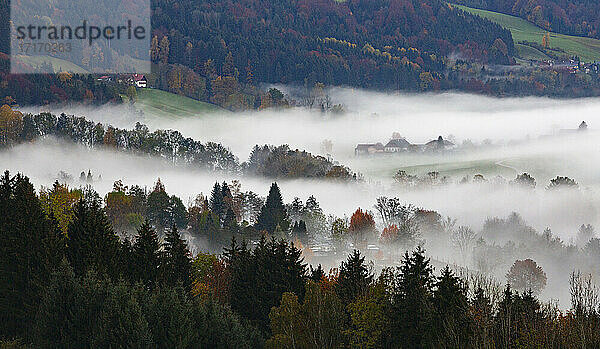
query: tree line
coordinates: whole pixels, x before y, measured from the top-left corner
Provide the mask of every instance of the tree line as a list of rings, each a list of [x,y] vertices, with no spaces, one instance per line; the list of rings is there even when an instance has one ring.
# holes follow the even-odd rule
[[[133,239],[121,238],[115,233],[96,195],[90,192],[74,205],[74,216],[63,233],[54,215],[46,213],[28,178],[20,174],[11,177],[7,171],[0,179],[0,221],[1,252],[0,306],[0,337],[5,345],[47,347],[107,347],[268,348],[479,348],[490,347],[519,348],[523,347],[592,348],[600,345],[598,292],[591,280],[577,273],[571,276],[571,308],[564,312],[551,305],[540,302],[532,291],[516,292],[508,286],[498,292],[482,279],[464,277],[447,267],[436,273],[424,250],[419,247],[404,254],[399,266],[386,268],[376,275],[371,264],[356,249],[336,268],[326,272],[320,265],[315,268],[306,265],[298,248],[293,244],[263,236],[254,246],[233,239],[220,255],[201,253],[192,256],[176,225],[167,228],[161,238],[153,225],[145,222],[137,230]],[[279,206],[270,213],[273,218],[282,210]]]
[[[292,150],[286,145],[277,147],[266,145],[254,148],[248,162],[240,163],[237,157],[226,147],[220,143],[208,142],[204,143],[184,136],[177,130],[158,130],[150,132],[147,126],[138,122],[133,129],[122,129],[87,120],[83,117],[63,114],[57,116],[50,113],[24,114],[4,104],[0,109],[0,149],[6,147],[50,136],[66,141],[84,145],[90,148],[103,148],[153,156],[167,160],[176,165],[186,165],[214,171],[240,173],[277,178],[319,177],[341,180],[355,180],[359,178],[345,166],[337,165],[327,158],[296,149]]]

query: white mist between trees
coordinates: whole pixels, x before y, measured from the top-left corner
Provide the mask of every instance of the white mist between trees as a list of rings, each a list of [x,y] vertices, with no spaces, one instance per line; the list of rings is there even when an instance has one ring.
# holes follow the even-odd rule
[[[539,98],[499,99],[460,94],[424,95],[392,95],[345,89],[330,90],[333,101],[345,104],[347,113],[335,116],[298,108],[289,110],[270,110],[258,112],[207,115],[196,118],[169,119],[149,118],[143,121],[152,129],[177,129],[187,136],[202,141],[217,141],[228,147],[242,160],[246,160],[254,144],[285,144],[322,155],[322,141],[331,140],[330,156],[365,176],[365,182],[349,184],[314,180],[294,180],[278,181],[286,204],[296,196],[304,200],[313,194],[327,215],[349,216],[359,207],[372,210],[377,197],[384,195],[455,218],[458,225],[468,225],[478,232],[487,217],[506,217],[512,212],[518,212],[526,222],[540,233],[547,227],[566,243],[573,242],[580,224],[600,225],[598,191],[600,187],[600,139],[596,130],[600,130],[600,101],[593,99],[562,101]],[[102,176],[102,181],[94,182],[95,189],[102,195],[110,191],[115,180],[151,187],[159,176],[169,192],[187,200],[199,193],[208,194],[214,182],[240,179],[244,190],[251,190],[265,196],[272,180],[261,178],[239,178],[174,167],[151,158],[85,148],[48,139],[31,144],[23,144],[0,154],[0,167],[25,173],[37,185],[51,185],[60,170],[77,177],[81,170]],[[452,138],[459,144],[467,140],[479,145],[487,140],[495,147],[478,147],[476,151],[450,155],[373,158],[354,158],[354,148],[358,143],[387,142],[396,131],[413,143],[422,143],[438,137]],[[449,185],[411,190],[396,185],[392,178],[397,169],[409,167],[420,177],[436,167],[428,165],[455,162],[462,164],[485,162],[495,165],[484,176],[490,181],[482,183],[456,184],[461,176],[478,174],[468,169],[456,172]],[[140,116],[130,112],[126,106],[107,106],[100,108],[72,107],[65,111],[119,127],[132,127]],[[533,190],[498,183],[493,177],[502,174],[508,181],[524,171],[530,173],[537,180],[537,188]],[[578,191],[550,192],[544,189],[550,180],[558,175],[571,177],[581,185]],[[556,134],[560,129],[575,129],[583,119],[589,126],[589,132],[579,135],[538,139],[540,135]],[[543,265],[549,276],[548,289],[559,289],[552,277],[552,266]],[[562,298],[567,295],[550,292],[546,296]],[[559,287],[566,289],[567,274]],[[445,261],[452,256],[442,256]],[[494,172],[503,167],[502,173]]]

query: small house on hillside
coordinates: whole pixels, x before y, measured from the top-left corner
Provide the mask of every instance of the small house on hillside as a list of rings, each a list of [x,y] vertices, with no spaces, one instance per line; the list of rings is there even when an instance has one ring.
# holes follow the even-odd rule
[[[101,76],[97,78],[97,81],[101,82],[105,82],[112,81],[112,77],[111,77],[107,75],[103,75],[105,76]]]
[[[144,74],[132,74],[127,80],[127,81],[130,85],[134,85],[139,88],[146,88],[147,86],[147,80]]]

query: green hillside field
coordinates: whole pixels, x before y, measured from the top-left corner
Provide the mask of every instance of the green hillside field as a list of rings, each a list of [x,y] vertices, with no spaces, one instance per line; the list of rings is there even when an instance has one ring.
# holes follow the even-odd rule
[[[135,108],[143,111],[146,117],[155,117],[176,119],[190,117],[195,117],[217,112],[226,113],[227,111],[213,104],[203,102],[187,97],[156,89],[147,88],[137,89],[138,99],[135,104]],[[126,96],[122,98],[126,101]]]
[[[546,31],[521,18],[504,14],[452,4],[452,6],[488,19],[501,25],[511,31],[513,39],[516,44],[523,41],[535,42],[541,45],[543,37]],[[600,40],[590,38],[566,35],[550,32],[550,47],[559,48],[563,50],[570,55],[575,55],[585,62],[600,61]],[[522,47],[526,45],[517,45],[516,47],[521,59],[546,59],[544,53],[532,47]]]
[[[16,55],[14,59],[22,62],[35,68],[39,66],[44,63],[50,63],[55,72],[65,71],[69,71],[75,73],[88,73],[88,71],[81,67],[69,61],[64,60],[59,58],[48,56],[36,56],[20,55]]]

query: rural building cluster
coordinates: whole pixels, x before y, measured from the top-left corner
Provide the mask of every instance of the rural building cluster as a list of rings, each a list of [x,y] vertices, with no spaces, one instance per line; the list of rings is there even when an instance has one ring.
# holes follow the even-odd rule
[[[380,142],[376,143],[362,143],[357,145],[355,149],[355,156],[378,154],[392,154],[409,152],[413,152],[417,153],[422,152],[440,152],[450,150],[456,148],[455,144],[445,139],[441,136],[424,144],[413,144],[409,142],[404,138],[398,137],[391,139],[388,143],[384,145]]]

